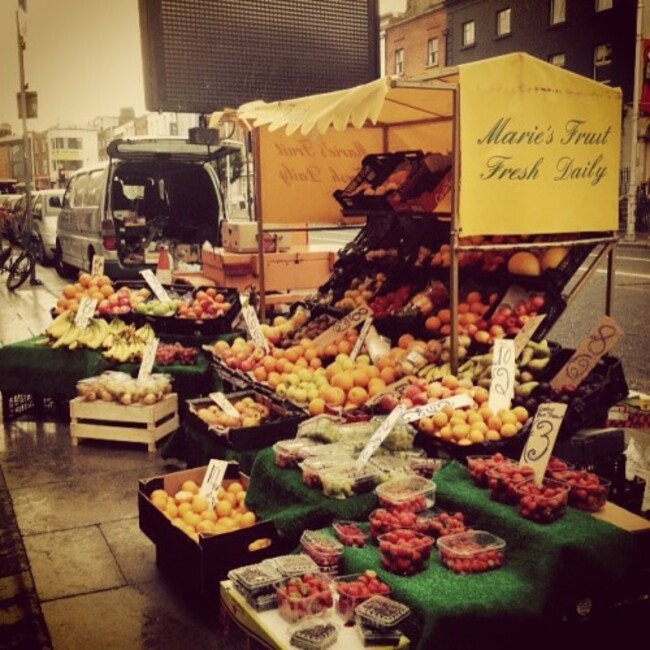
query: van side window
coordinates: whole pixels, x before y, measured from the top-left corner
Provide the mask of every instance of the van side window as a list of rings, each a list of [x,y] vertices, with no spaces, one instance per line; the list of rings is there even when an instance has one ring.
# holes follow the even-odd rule
[[[84,195],[88,184],[88,174],[80,174],[77,178],[73,188],[72,187],[71,202],[71,207],[81,207],[83,204]]]
[[[79,176],[73,176],[70,180],[68,184],[63,198],[62,207],[65,208],[70,208],[71,204],[72,196],[74,195],[77,182]]]
[[[86,190],[84,197],[84,207],[96,207],[100,205],[102,197],[103,182],[104,176],[104,169],[92,171],[89,175]]]

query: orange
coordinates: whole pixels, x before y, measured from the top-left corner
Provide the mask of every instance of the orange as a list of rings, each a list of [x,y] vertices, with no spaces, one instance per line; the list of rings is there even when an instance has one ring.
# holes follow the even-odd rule
[[[323,352],[323,356],[330,357],[335,357],[338,353],[338,348],[336,344],[330,344],[325,347],[325,348]]]
[[[272,356],[266,356],[262,362],[262,367],[266,370],[267,374],[275,371],[277,363],[276,359]]]
[[[372,397],[382,392],[386,387],[386,383],[383,378],[375,377],[370,380],[368,386],[368,393],[370,397]]]
[[[339,353],[345,354],[349,354],[351,351],[353,346],[351,342],[350,341],[346,339],[342,339],[342,340],[338,342],[337,348]]]
[[[212,522],[216,522],[218,517],[214,509],[209,509],[201,513],[201,516],[203,520],[208,520]]]
[[[70,299],[72,299],[76,297],[77,291],[74,285],[68,284],[63,287],[62,292],[64,297]]]
[[[223,527],[227,530],[232,530],[238,526],[235,521],[232,517],[228,516],[227,517],[223,517],[219,519],[218,524]]]
[[[245,508],[246,491],[244,490],[242,491],[237,493],[237,500],[240,508]]]
[[[181,490],[189,492],[193,494],[198,494],[199,490],[199,487],[195,481],[191,480],[184,481],[181,487]]]
[[[367,391],[363,387],[359,386],[353,386],[349,391],[347,397],[348,402],[356,406],[359,406],[363,404],[368,400],[369,396]]]
[[[369,381],[370,377],[366,370],[362,368],[357,368],[352,371],[353,382],[355,386],[364,387],[368,386]]]
[[[187,511],[189,512],[184,513],[182,517],[183,521],[189,526],[196,527],[202,520],[200,515],[192,511]]]
[[[114,293],[114,291],[113,287],[109,284],[105,284],[100,287],[100,292],[103,297],[108,297]]]
[[[242,527],[248,527],[254,525],[256,522],[256,515],[252,512],[248,512],[243,514],[241,518],[241,523]]]
[[[210,501],[205,497],[199,495],[195,495],[191,503],[191,507],[193,512],[200,514],[208,509],[210,505]]]
[[[264,366],[257,366],[253,371],[253,375],[256,381],[261,382],[265,382],[268,378],[268,374]]]
[[[214,533],[214,524],[212,521],[204,519],[197,524],[196,529],[197,532],[210,534]]]
[[[328,380],[331,381],[332,377],[343,370],[341,364],[335,362],[327,366],[325,374]]]
[[[318,415],[324,413],[325,409],[325,400],[321,397],[316,397],[309,402],[308,409],[309,413],[313,416]]]
[[[88,273],[80,273],[78,279],[78,283],[82,285],[84,288],[90,286],[91,280],[92,280],[92,276]]]
[[[398,347],[406,350],[409,344],[413,342],[415,338],[412,334],[406,333],[399,337],[398,342]]]
[[[391,366],[385,366],[380,372],[380,377],[387,385],[396,381],[397,375],[395,368]]]
[[[242,484],[237,481],[235,481],[229,485],[226,491],[229,493],[233,493],[236,494],[245,490]]]
[[[187,512],[191,511],[192,509],[191,505],[189,502],[185,502],[178,505],[177,506],[177,514],[180,518],[181,517]]]
[[[309,362],[309,367],[316,369],[322,367],[322,361],[320,358],[316,357],[312,358]]]
[[[341,388],[336,386],[328,386],[325,392],[325,402],[333,406],[341,406],[345,403],[346,399],[346,395],[345,391]]]
[[[473,303],[480,302],[482,298],[481,293],[478,291],[471,291],[467,294],[466,298],[466,302],[470,304],[470,305]]]
[[[426,319],[425,324],[425,328],[429,331],[435,331],[439,330],[442,324],[440,318],[434,315],[435,316],[430,316]]]
[[[151,503],[159,510],[165,512],[168,504],[167,497],[159,494],[151,497]]]
[[[219,518],[226,517],[230,516],[233,510],[232,505],[229,500],[225,499],[221,499],[217,501],[215,509],[216,513]]]
[[[342,389],[347,392],[354,386],[354,379],[352,373],[348,371],[342,371],[335,374],[331,377],[330,382],[331,385]]]

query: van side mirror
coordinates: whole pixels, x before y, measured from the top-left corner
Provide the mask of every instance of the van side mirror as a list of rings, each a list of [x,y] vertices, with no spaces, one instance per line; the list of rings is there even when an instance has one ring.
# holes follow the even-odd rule
[[[49,198],[48,203],[50,207],[59,208],[61,207],[61,202],[60,197],[56,196],[52,196],[50,197]]]

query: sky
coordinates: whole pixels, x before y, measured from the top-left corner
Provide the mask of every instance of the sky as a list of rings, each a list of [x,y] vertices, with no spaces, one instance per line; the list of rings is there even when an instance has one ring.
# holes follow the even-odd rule
[[[122,107],[133,107],[137,116],[145,112],[138,10],[138,0],[27,0],[27,13],[19,11],[20,29],[26,44],[24,52],[25,78],[29,90],[38,92],[38,118],[28,120],[28,130],[42,131],[56,125],[87,125],[96,117],[118,115]],[[0,123],[8,122],[16,133],[22,133],[22,126],[18,117],[16,94],[19,90],[19,64],[16,23],[17,0],[0,0]],[[407,0],[379,0],[380,12],[399,11],[404,9]]]

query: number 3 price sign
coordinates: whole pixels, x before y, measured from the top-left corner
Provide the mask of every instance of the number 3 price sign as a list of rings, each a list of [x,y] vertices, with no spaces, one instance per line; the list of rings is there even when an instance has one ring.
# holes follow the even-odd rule
[[[520,465],[527,465],[533,468],[537,485],[541,485],[550,458],[567,408],[567,404],[557,403],[544,403],[539,405],[537,412],[531,426],[531,431],[520,459]]]

